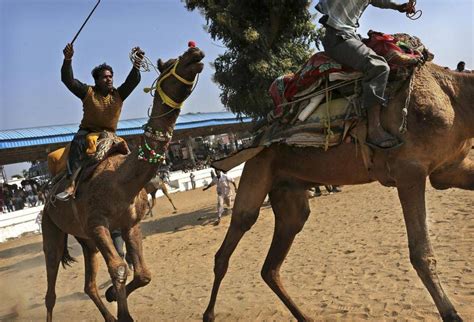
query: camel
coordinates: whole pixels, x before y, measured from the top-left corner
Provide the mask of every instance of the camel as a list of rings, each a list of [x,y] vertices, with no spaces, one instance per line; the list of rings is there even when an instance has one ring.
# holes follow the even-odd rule
[[[148,193],[151,197],[151,203],[150,208],[148,213],[152,218],[153,214],[153,210],[155,203],[156,196],[156,192],[160,189],[161,189],[163,193],[167,198],[171,204],[173,208],[173,213],[177,213],[177,209],[172,200],[169,194],[165,181],[160,178],[159,176],[156,176],[146,184],[144,188],[145,188],[147,195]]]
[[[119,321],[132,321],[127,304],[127,296],[135,290],[148,284],[152,277],[143,259],[142,236],[139,223],[149,209],[147,195],[143,187],[155,174],[170,140],[183,101],[191,94],[195,78],[203,69],[204,53],[196,47],[192,46],[177,59],[172,59],[164,63],[158,60],[158,68],[161,73],[158,79],[151,114],[142,136],[139,148],[126,155],[113,155],[107,158],[96,167],[90,179],[81,183],[75,199],[64,202],[58,201],[50,202],[45,206],[42,223],[43,237],[43,249],[45,254],[48,286],[45,301],[47,312],[47,321],[51,321],[53,309],[56,300],[55,285],[60,262],[64,265],[69,264],[71,260],[66,243],[68,234],[75,236],[83,249],[85,269],[85,281],[84,290],[95,304],[106,321],[116,320],[106,307],[99,296],[96,283],[99,260],[96,253],[100,252],[104,258],[113,284],[106,292],[107,301],[117,300],[117,317]],[[110,232],[116,229],[121,229],[128,253],[131,257],[134,269],[132,281],[125,286],[128,266],[120,257],[114,247]]]
[[[408,84],[398,92],[383,111],[382,120],[384,127],[401,138],[405,143],[401,148],[389,151],[372,151],[371,164],[367,167],[356,144],[352,143],[343,143],[326,151],[316,148],[300,148],[279,144],[274,144],[262,149],[246,162],[240,181],[229,227],[224,240],[215,257],[214,280],[209,303],[203,315],[204,321],[214,321],[214,309],[219,288],[228,268],[230,258],[242,237],[253,226],[259,215],[259,210],[268,192],[275,217],[275,228],[272,242],[261,271],[262,278],[298,321],[309,320],[286,291],[280,279],[280,268],[289,251],[295,237],[302,229],[310,213],[306,190],[316,184],[348,185],[361,184],[378,181],[383,185],[397,188],[407,230],[411,263],[433,299],[443,321],[462,321],[444,290],[436,271],[436,260],[429,236],[426,218],[425,195],[426,177],[430,180],[432,186],[437,189],[457,188],[474,190],[474,162],[467,157],[472,145],[471,139],[474,135],[474,75],[451,72],[430,62],[414,71],[410,103],[408,105],[408,131],[400,135],[398,127],[401,122],[401,107],[405,104],[410,88]],[[213,164],[217,169],[228,170],[225,160]]]

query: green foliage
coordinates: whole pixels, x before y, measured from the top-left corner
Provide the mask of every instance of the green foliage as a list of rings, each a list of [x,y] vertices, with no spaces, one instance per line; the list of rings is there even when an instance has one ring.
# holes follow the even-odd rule
[[[316,38],[317,32],[312,22],[312,17],[308,10],[311,1],[302,0],[183,0],[188,10],[199,10],[207,21],[206,29],[214,40],[218,39],[227,47],[227,51],[215,60],[214,65],[216,71],[214,78],[222,91],[221,100],[225,107],[240,116],[245,115],[253,117],[265,116],[274,106],[268,93],[268,88],[277,77],[297,70],[311,55],[310,45]]]

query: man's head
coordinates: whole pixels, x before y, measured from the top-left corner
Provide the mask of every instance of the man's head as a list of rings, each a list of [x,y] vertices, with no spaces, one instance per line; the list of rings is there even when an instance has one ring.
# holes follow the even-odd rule
[[[456,70],[460,72],[464,71],[465,67],[465,63],[464,61],[460,61],[457,65],[457,66]]]
[[[100,65],[95,67],[92,71],[92,75],[95,81],[95,85],[101,90],[105,91],[109,91],[113,89],[113,68],[105,63],[104,63]]]
[[[217,170],[216,168],[216,174],[217,178],[220,178],[221,176],[221,170]]]

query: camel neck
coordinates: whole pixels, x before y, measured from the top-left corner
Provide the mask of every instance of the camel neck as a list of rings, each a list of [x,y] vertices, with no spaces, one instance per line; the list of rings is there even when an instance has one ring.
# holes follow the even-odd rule
[[[442,67],[432,64],[427,64],[419,75],[420,79],[418,86],[420,90],[421,104],[437,104],[436,110],[440,110],[438,114],[448,118],[452,118],[453,128],[463,139],[474,138],[474,74],[462,73],[446,70]]]
[[[123,175],[122,181],[127,184],[127,192],[132,199],[136,196],[145,185],[148,182],[153,178],[162,162],[162,159],[157,159],[156,163],[153,160],[153,153],[164,155],[168,147],[180,110],[171,108],[163,104],[155,98],[153,108],[148,121],[145,125],[145,131],[140,139],[139,146],[135,149],[133,153],[129,154],[126,161],[123,166],[125,170],[120,173]]]
[[[463,125],[463,128],[466,138],[470,138],[474,137],[474,74],[454,72],[452,87],[454,94],[451,98],[456,115],[460,120]]]

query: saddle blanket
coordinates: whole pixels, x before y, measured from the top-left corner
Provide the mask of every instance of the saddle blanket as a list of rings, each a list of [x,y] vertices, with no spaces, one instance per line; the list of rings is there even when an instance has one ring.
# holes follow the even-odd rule
[[[339,75],[339,79],[348,78],[354,78],[354,70],[338,63],[323,52],[318,52],[311,57],[295,74],[284,75],[277,78],[271,85],[269,89],[275,107],[272,118],[280,117],[285,111],[282,105],[310,92],[320,86],[325,76],[335,73]],[[420,62],[432,60],[434,56],[428,50],[417,37],[402,33],[390,35],[371,30],[368,33],[369,38],[362,40],[365,44],[387,60],[391,70],[391,73],[395,73],[401,69],[407,68],[411,69]]]

